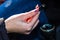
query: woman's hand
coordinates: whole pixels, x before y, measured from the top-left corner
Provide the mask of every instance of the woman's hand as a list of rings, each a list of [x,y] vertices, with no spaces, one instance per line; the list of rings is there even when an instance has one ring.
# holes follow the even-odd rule
[[[30,34],[32,30],[36,27],[39,22],[38,18],[40,13],[39,12],[39,6],[37,5],[35,9],[31,11],[24,13],[14,15],[5,20],[5,22],[6,28],[8,32],[14,32],[24,34]]]

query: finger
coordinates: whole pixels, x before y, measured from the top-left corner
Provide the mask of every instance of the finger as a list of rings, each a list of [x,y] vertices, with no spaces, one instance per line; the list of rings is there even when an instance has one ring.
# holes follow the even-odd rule
[[[36,5],[35,9],[28,12],[27,13],[26,17],[27,15],[27,17],[36,15],[39,11],[39,7],[40,6]]]
[[[33,27],[32,30],[38,25],[39,21],[38,19],[37,21]]]
[[[26,17],[24,18],[28,17],[31,17],[35,15],[39,12],[39,7],[40,6],[36,5],[35,9],[25,13],[21,13],[20,16],[21,17]],[[19,14],[18,15],[19,17]]]
[[[26,34],[30,34],[34,28],[38,25],[39,21],[38,19],[33,27],[30,27],[32,28],[28,31],[24,33]]]
[[[31,28],[33,26],[38,19],[40,12],[32,19],[32,20],[29,24]]]
[[[40,8],[38,4],[37,4],[35,8],[38,8],[39,11]]]
[[[38,20],[39,14],[39,12],[32,20],[31,22],[27,23],[27,27],[25,28],[27,28],[27,32],[30,32],[32,27],[33,27],[37,20]]]
[[[37,4],[36,9],[33,10],[28,12],[19,14],[13,15],[12,16],[7,19],[9,20],[17,19],[20,20],[25,21],[25,22],[37,14],[38,14],[39,10],[39,6]]]
[[[35,9],[31,11],[25,13],[24,17],[25,19],[23,20],[27,21],[31,18],[35,16],[37,13],[38,15],[39,9],[39,5],[38,8]]]

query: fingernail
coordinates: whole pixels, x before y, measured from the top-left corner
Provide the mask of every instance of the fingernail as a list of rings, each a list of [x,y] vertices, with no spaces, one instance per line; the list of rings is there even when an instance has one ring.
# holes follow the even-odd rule
[[[39,10],[39,5],[37,3],[35,12],[38,12]]]
[[[36,8],[39,8],[39,5],[37,3]]]

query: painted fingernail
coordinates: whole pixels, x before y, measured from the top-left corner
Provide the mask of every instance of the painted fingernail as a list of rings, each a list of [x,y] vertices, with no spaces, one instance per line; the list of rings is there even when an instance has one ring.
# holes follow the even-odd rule
[[[38,12],[39,10],[39,5],[37,3],[35,12]]]
[[[37,3],[36,8],[39,8],[39,5]]]

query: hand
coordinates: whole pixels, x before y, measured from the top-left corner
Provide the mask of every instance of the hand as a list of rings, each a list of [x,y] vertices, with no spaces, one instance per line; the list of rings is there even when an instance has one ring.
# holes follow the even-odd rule
[[[38,18],[39,16],[39,9],[38,4],[35,9],[31,11],[24,13],[14,15],[5,20],[5,22],[6,28],[8,32],[14,32],[24,34],[30,34],[32,30],[36,27],[39,22]]]

